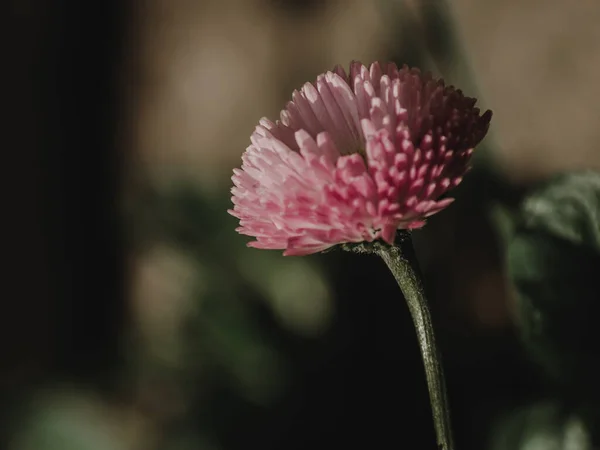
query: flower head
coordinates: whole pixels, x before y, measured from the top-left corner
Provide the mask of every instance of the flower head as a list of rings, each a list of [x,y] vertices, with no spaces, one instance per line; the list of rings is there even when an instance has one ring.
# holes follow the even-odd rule
[[[464,96],[462,92],[427,74],[405,66],[400,69],[393,63],[384,64],[374,63],[369,67],[353,61],[348,74],[339,66],[296,91],[275,123],[263,117],[251,137],[251,143],[242,157],[242,168],[234,170],[232,194],[233,210],[228,211],[241,221],[237,232],[257,238],[249,246],[266,249],[283,249],[285,255],[305,255],[321,251],[340,243],[370,242],[380,239],[391,244],[398,229],[421,228],[428,217],[449,205],[453,199],[439,197],[461,182],[473,150],[487,133],[492,111],[481,114],[475,99]]]

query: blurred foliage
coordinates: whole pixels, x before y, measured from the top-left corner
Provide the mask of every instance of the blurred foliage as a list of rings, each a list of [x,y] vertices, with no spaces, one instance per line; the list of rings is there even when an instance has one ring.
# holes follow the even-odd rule
[[[100,398],[86,391],[70,386],[59,386],[50,390],[37,392],[35,398],[30,401],[26,408],[25,417],[9,447],[12,450],[128,450],[127,442],[118,426],[118,418],[111,414]]]
[[[600,312],[600,289],[597,281],[600,276],[600,174],[593,172],[567,173],[551,180],[529,195],[524,202],[508,251],[508,270],[518,294],[519,323],[526,346],[532,357],[539,362],[547,379],[559,387],[558,397],[585,415],[592,429],[600,423],[600,392],[597,381],[600,376],[600,361],[597,354],[600,331],[597,322]]]
[[[171,349],[153,354],[155,358],[141,363],[140,372],[146,372],[149,364],[166,370],[163,382],[173,383],[172,372],[178,373],[178,386],[185,386],[181,397],[187,399],[187,407],[194,409],[194,417],[205,417],[201,425],[223,437],[229,433],[223,427],[257,407],[267,407],[282,397],[288,384],[293,382],[294,360],[289,351],[305,339],[318,338],[327,332],[332,318],[333,308],[329,284],[322,271],[315,267],[317,260],[308,258],[283,258],[279,252],[267,252],[245,248],[246,238],[234,232],[236,220],[225,213],[230,204],[203,195],[191,186],[179,185],[166,192],[150,193],[138,202],[139,209],[132,211],[136,226],[132,235],[140,252],[147,245],[154,247],[158,243],[169,248],[168,258],[181,260],[173,272],[175,277],[182,272],[181,263],[191,267],[191,282],[184,296],[189,305],[182,308],[179,326],[174,333],[179,337]],[[174,349],[179,349],[180,357],[173,360]],[[149,346],[161,342],[154,337]],[[133,348],[133,356],[140,349]]]
[[[547,401],[520,408],[510,414],[497,424],[492,435],[490,450],[592,450],[590,438],[586,428],[579,418],[574,415],[559,404]]]

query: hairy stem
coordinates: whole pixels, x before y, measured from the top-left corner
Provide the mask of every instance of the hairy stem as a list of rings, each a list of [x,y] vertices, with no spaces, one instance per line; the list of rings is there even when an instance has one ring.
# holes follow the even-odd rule
[[[453,450],[454,446],[450,420],[450,414],[441,357],[436,344],[431,316],[421,280],[420,272],[411,239],[406,237],[398,246],[390,247],[379,246],[375,251],[383,259],[395,278],[404,295],[415,326],[425,371],[438,446],[439,450]]]

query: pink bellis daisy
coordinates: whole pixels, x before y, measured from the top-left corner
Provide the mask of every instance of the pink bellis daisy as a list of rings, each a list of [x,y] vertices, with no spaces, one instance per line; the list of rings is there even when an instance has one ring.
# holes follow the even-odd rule
[[[492,111],[481,114],[475,99],[464,96],[462,92],[427,74],[405,66],[400,69],[393,63],[384,64],[374,63],[369,67],[353,61],[348,74],[339,66],[296,91],[275,123],[263,117],[251,137],[251,144],[243,155],[241,169],[234,169],[232,195],[233,209],[228,212],[240,220],[239,233],[255,237],[248,245],[255,248],[284,250],[284,255],[306,255],[325,250],[337,244],[381,240],[393,245],[397,229],[413,229],[423,227],[426,218],[448,206],[454,199],[439,197],[461,182],[473,150],[487,133]]]

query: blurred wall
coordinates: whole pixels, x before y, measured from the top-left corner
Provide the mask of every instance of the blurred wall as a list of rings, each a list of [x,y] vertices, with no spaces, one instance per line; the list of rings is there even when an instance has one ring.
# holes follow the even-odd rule
[[[135,142],[139,159],[155,175],[184,170],[197,180],[226,182],[228,171],[248,144],[248,135],[261,115],[275,118],[294,88],[337,63],[347,64],[352,58],[367,61],[383,58],[402,45],[381,1],[298,1],[238,0],[191,2],[150,0],[138,3],[138,30],[133,53],[139,58],[138,117]],[[595,81],[600,77],[600,4],[592,0],[582,0],[575,3],[565,0],[456,0],[451,3],[467,61],[482,92],[482,106],[494,109],[493,131],[500,154],[512,177],[518,180],[541,176],[568,167],[600,165],[600,156],[593,146],[599,134],[596,122],[600,107],[600,87]],[[437,6],[436,0],[406,2],[414,9]],[[462,63],[449,60],[450,66]]]

